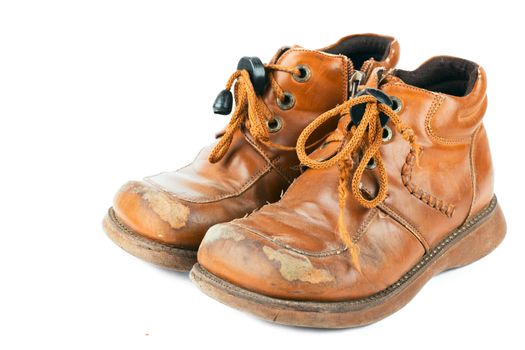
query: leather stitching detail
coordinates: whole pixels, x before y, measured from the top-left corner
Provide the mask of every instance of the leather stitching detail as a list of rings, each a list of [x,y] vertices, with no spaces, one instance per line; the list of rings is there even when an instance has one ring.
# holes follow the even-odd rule
[[[317,252],[310,251],[296,248],[284,243],[278,239],[269,236],[258,230],[234,221],[229,223],[252,233],[285,249],[301,255],[320,258],[330,256],[339,255],[348,250],[347,246],[340,246],[339,248]],[[352,236],[352,240],[356,243],[364,236],[373,220],[377,215],[377,209],[372,209],[366,214],[365,218],[356,231]]]
[[[314,257],[325,257],[334,255],[338,255],[346,251],[347,247],[342,246],[339,248],[318,252],[309,251],[301,249],[295,248],[287,244],[285,244],[279,240],[268,236],[260,231],[244,225],[235,221],[233,221],[228,224],[234,225],[247,231],[265,240],[273,243],[280,247],[291,251],[295,253],[307,256]]]
[[[348,73],[349,75],[348,61],[345,57],[341,56],[341,59],[343,64],[343,68],[341,71],[342,80],[343,84],[342,98],[341,102],[346,101],[348,94],[349,89],[348,88],[349,78]],[[352,70],[354,69],[353,66],[353,61],[352,64]]]
[[[422,189],[417,185],[412,182],[412,176],[413,170],[416,160],[415,150],[410,150],[409,154],[407,155],[405,163],[402,168],[401,172],[401,176],[402,182],[405,187],[409,192],[411,194],[425,204],[432,208],[437,210],[446,216],[450,218],[454,214],[455,206],[427,192]]]
[[[352,237],[352,241],[357,244],[362,237],[366,232],[367,232],[370,225],[378,214],[378,212],[376,208],[372,208],[374,209],[369,210],[365,217],[365,218],[361,224]]]
[[[277,157],[272,161],[270,156],[257,144],[255,140],[253,140],[247,132],[243,129],[242,131],[246,141],[259,153],[271,168],[273,168],[289,185],[293,180],[289,177],[288,177],[286,173],[277,163],[280,158],[281,157]]]
[[[430,250],[430,246],[426,240],[416,227],[416,226],[411,223],[400,214],[392,208],[383,202],[378,205],[377,208],[387,215],[391,217],[391,218],[402,226],[418,240],[422,245],[426,253]],[[367,190],[364,186],[362,189],[367,195],[371,197],[371,192]]]
[[[382,211],[405,228],[420,242],[426,252],[430,251],[430,246],[426,240],[416,227],[403,217],[400,214],[390,207],[383,203],[377,207]]]
[[[268,163],[262,168],[260,169],[251,177],[236,191],[211,197],[200,198],[196,196],[185,196],[181,194],[176,194],[171,192],[167,189],[160,185],[154,182],[149,178],[145,178],[145,181],[175,198],[178,199],[193,203],[202,204],[216,202],[221,200],[239,196],[252,186],[256,181],[271,170],[272,168]],[[276,157],[275,160],[276,160],[280,157]]]
[[[398,86],[424,94],[428,96],[433,96],[433,100],[428,112],[425,118],[425,128],[427,133],[432,140],[438,143],[448,145],[452,145],[466,143],[470,141],[470,136],[465,137],[449,138],[438,136],[435,132],[432,126],[437,111],[445,100],[443,94],[433,92],[423,89],[398,82],[391,82],[383,85],[383,87],[392,86]]]
[[[471,175],[472,197],[471,203],[466,220],[473,214],[472,211],[477,198],[478,193],[477,188],[477,178],[476,180],[477,175],[475,169],[475,158],[476,142],[476,138],[479,133],[481,129],[481,126],[475,130],[471,139],[471,143],[469,153],[469,163]]]
[[[434,99],[425,119],[425,127],[428,134],[432,140],[438,143],[442,144],[451,145],[465,143],[469,141],[471,137],[445,138],[436,134],[432,127],[433,122],[437,111],[441,106],[445,99],[444,95],[436,94]]]

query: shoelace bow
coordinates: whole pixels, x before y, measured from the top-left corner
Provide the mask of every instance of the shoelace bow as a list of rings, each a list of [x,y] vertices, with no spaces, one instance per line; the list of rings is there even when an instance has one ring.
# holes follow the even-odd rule
[[[259,141],[265,144],[278,149],[286,151],[294,151],[296,147],[277,144],[270,141],[267,124],[273,117],[259,95],[257,96],[247,70],[237,70],[229,78],[226,85],[226,90],[231,90],[234,83],[235,109],[227,126],[223,135],[209,155],[209,162],[215,163],[221,160],[228,150],[232,142],[235,131],[245,122],[252,136]],[[273,75],[271,71],[280,71],[292,74],[300,75],[302,73],[298,69],[274,64],[266,64],[265,67],[268,71],[269,82],[277,98],[283,102],[285,99],[285,93],[279,85]],[[308,148],[314,145],[309,145]]]
[[[302,131],[298,139],[296,149],[298,156],[302,164],[313,169],[323,169],[338,165],[340,174],[338,187],[339,207],[338,230],[339,234],[349,251],[353,265],[360,273],[359,254],[359,249],[346,229],[344,211],[348,190],[348,181],[353,164],[350,158],[359,149],[364,152],[354,172],[351,183],[351,190],[353,195],[362,206],[368,208],[374,208],[386,198],[388,185],[387,175],[379,149],[382,143],[383,129],[381,125],[379,116],[381,112],[387,115],[398,131],[409,144],[415,152],[417,165],[419,160],[420,147],[416,142],[416,136],[413,130],[402,122],[397,114],[388,106],[379,102],[376,98],[370,95],[364,95],[349,100],[337,107],[320,115]],[[366,102],[365,112],[358,126],[353,125],[344,138],[336,154],[331,158],[319,161],[307,156],[305,145],[307,140],[318,127],[333,117],[348,115],[351,107]],[[365,197],[360,190],[360,186],[364,171],[371,159],[374,159],[379,175],[379,187],[376,196],[370,199]]]

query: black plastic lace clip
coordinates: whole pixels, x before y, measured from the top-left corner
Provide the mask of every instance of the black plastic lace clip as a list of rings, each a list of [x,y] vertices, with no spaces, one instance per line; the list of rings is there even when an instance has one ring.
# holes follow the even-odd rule
[[[370,95],[374,97],[378,102],[386,105],[391,108],[393,108],[394,104],[391,98],[387,94],[380,90],[373,88],[365,88],[357,93],[355,96],[356,98],[360,96],[366,95]],[[351,123],[349,123],[348,129],[352,125],[358,125],[361,121],[364,114],[366,107],[366,103],[355,105],[350,108]],[[387,115],[380,111],[380,121],[382,128],[386,125],[389,119]]]
[[[258,96],[262,96],[266,88],[268,81],[268,79],[264,65],[261,60],[257,57],[242,57],[238,63],[237,70],[244,70],[248,71],[255,92]]]

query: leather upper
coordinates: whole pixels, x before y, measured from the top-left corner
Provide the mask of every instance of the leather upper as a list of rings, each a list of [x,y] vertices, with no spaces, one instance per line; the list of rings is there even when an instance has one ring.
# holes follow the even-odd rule
[[[482,122],[486,106],[486,78],[484,70],[479,67],[467,94],[460,96],[439,92],[439,81],[433,85],[434,91],[406,83],[394,73],[379,83],[376,70],[367,84],[401,100],[400,119],[414,130],[422,150],[418,166],[409,145],[389,121],[393,134],[390,140],[383,142],[380,150],[388,177],[388,197],[377,207],[368,209],[360,205],[352,195],[348,196],[344,208],[347,229],[359,249],[360,272],[352,264],[350,255],[338,232],[338,167],[306,171],[293,183],[280,201],[263,207],[248,217],[212,227],[204,239],[198,254],[199,263],[206,269],[221,278],[251,291],[282,299],[325,301],[339,301],[365,297],[380,291],[394,283],[416,264],[419,259],[449,233],[488,205],[493,195],[493,173],[487,137]],[[322,159],[331,157],[339,148],[349,121],[348,115],[340,120],[338,128],[312,156]],[[366,170],[362,182],[363,191],[373,194],[377,192],[378,176],[377,169]],[[438,58],[421,67],[441,62],[448,62],[446,58]]]
[[[212,164],[207,159],[215,144],[204,148],[192,163],[176,171],[163,173],[145,178],[143,182],[132,182],[124,185],[114,198],[114,209],[119,220],[136,232],[152,239],[178,247],[196,249],[209,226],[244,216],[268,203],[275,202],[299,174],[299,164],[296,153],[267,146],[253,138],[247,127],[241,127],[235,132],[231,146],[225,156],[219,162]],[[393,38],[365,34],[343,38],[337,43],[319,51],[295,47],[279,50],[271,62],[280,65],[292,67],[305,64],[312,74],[307,81],[299,82],[288,73],[279,71],[272,72],[279,86],[285,91],[295,95],[295,104],[292,109],[282,110],[278,105],[272,88],[268,87],[262,98],[268,108],[282,123],[282,127],[278,132],[270,133],[270,141],[287,146],[295,146],[297,138],[305,126],[321,113],[345,101],[348,96],[348,80],[355,66],[346,54],[352,51],[352,42],[356,42],[361,58],[366,52],[367,44],[372,52],[381,52],[381,58],[369,61],[369,67],[384,66],[391,69],[398,61],[399,46]],[[335,128],[335,124],[328,124],[313,138],[313,142],[319,140]]]

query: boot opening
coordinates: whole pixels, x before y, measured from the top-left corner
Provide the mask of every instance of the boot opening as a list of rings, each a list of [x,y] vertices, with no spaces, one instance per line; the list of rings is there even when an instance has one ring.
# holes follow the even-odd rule
[[[391,44],[395,40],[392,38],[373,35],[368,35],[358,35],[350,36],[333,46],[328,48],[324,51],[331,54],[340,54],[348,57],[352,62],[355,68],[360,69],[364,62],[372,58],[377,61],[382,61],[388,56]]]
[[[472,91],[478,76],[478,65],[473,62],[459,58],[444,56],[439,56],[431,59],[423,64],[414,71],[396,70],[394,74],[406,83],[411,85],[431,91],[460,97],[468,95]]]

